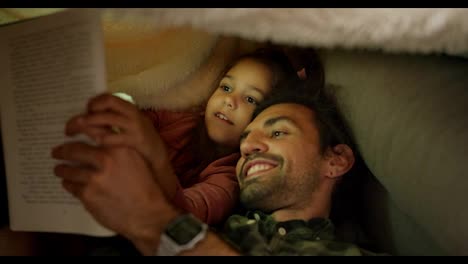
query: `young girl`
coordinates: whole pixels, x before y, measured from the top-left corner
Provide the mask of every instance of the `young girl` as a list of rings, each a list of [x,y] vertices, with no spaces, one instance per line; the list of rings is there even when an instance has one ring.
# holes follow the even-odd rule
[[[210,225],[220,224],[232,211],[238,202],[238,185],[235,173],[235,168],[239,155],[239,140],[241,134],[250,121],[256,105],[267,97],[278,82],[286,77],[297,76],[285,55],[280,51],[263,49],[240,57],[225,70],[218,86],[207,102],[204,111],[193,111],[179,112],[164,110],[155,111],[150,109],[140,110],[130,103],[108,94],[100,95],[90,100],[87,114],[75,118],[69,121],[67,134],[73,134],[78,126],[84,127],[87,134],[98,143],[111,146],[126,146],[134,148],[143,155],[152,168],[157,181],[159,182],[168,198],[177,206],[190,212]]]

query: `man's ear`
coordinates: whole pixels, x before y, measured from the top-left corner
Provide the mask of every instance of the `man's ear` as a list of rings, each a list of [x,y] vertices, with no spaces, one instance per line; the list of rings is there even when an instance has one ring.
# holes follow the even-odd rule
[[[351,169],[354,164],[355,160],[354,154],[352,150],[348,145],[344,144],[339,144],[333,147],[329,147],[326,151],[324,157],[324,162],[322,168],[322,175],[329,178],[334,178],[339,177],[343,175]]]

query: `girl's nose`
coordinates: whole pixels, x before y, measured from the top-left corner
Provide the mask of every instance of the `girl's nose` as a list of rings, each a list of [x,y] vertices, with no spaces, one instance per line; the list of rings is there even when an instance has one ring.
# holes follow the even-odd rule
[[[229,108],[233,110],[237,108],[237,104],[235,98],[234,100],[233,96],[226,96],[225,101],[225,105]]]

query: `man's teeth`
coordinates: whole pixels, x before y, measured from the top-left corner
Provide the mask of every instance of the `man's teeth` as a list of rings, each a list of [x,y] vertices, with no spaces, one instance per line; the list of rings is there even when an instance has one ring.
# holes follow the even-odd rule
[[[247,172],[247,176],[248,176],[257,172],[267,170],[273,167],[271,165],[261,164],[257,164],[259,165],[255,165],[250,168],[249,169]]]
[[[229,120],[225,115],[218,113],[217,112],[216,116],[221,119],[228,121]]]

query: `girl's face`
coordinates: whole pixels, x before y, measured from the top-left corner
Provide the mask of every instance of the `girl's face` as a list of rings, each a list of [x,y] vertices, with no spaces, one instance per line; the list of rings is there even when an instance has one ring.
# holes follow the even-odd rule
[[[237,148],[239,145],[240,135],[251,120],[253,112],[257,104],[262,101],[271,90],[273,76],[269,68],[263,64],[252,59],[247,58],[241,60],[234,65],[223,77],[215,91],[207,102],[207,106],[205,112],[205,123],[209,137],[216,143],[221,146]]]

